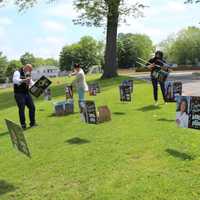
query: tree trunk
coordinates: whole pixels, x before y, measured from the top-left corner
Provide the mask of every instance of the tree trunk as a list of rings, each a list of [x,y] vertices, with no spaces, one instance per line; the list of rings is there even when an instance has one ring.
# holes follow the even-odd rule
[[[105,54],[105,59],[104,72],[102,78],[109,78],[116,77],[117,75],[117,31],[118,27],[119,11],[119,4],[115,2],[114,6],[113,4],[108,6],[107,25],[106,47]]]

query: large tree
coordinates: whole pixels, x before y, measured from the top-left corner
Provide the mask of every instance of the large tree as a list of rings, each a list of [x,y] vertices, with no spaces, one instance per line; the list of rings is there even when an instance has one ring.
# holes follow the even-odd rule
[[[132,15],[137,16],[141,16],[142,14],[141,10],[145,6],[143,4],[136,2],[131,5],[128,5],[128,2],[124,0],[75,0],[75,5],[78,10],[82,12],[82,13],[76,21],[75,19],[75,23],[91,26],[92,25],[97,26],[97,27],[106,25],[107,34],[106,35],[106,43],[105,56],[104,71],[103,78],[108,78],[113,77],[117,75],[117,33],[120,20],[125,19],[124,16]]]
[[[81,14],[78,19],[74,20],[75,24],[79,24],[91,26],[92,25],[97,27],[106,25],[107,34],[106,39],[106,47],[105,54],[104,71],[103,78],[108,78],[112,77],[117,76],[117,52],[116,48],[117,44],[117,35],[118,27],[120,20],[125,19],[124,17],[132,15],[136,17],[142,15],[141,9],[143,9],[144,5],[136,1],[130,5],[127,0],[74,0],[74,6]],[[19,6],[20,10],[22,10],[32,6],[38,1],[36,0],[16,0],[13,2]],[[0,0],[1,3],[7,0]],[[48,0],[51,1],[57,1],[55,0]]]

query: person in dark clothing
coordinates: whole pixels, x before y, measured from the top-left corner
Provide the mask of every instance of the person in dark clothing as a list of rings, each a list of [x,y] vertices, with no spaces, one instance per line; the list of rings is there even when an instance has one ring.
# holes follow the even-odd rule
[[[163,53],[162,51],[158,51],[156,52],[154,57],[148,61],[147,66],[151,71],[151,78],[153,89],[153,94],[155,102],[156,107],[158,104],[158,84],[159,82],[160,86],[162,93],[164,102],[166,103],[165,92],[165,81],[159,81],[154,75],[155,72],[160,70],[164,65],[165,61],[163,58]]]
[[[25,106],[27,106],[29,110],[30,126],[31,127],[32,127],[36,126],[35,117],[35,106],[32,99],[31,95],[29,93],[29,87],[33,85],[34,83],[31,78],[32,66],[31,64],[28,64],[14,72],[13,78],[14,94],[15,99],[18,107],[21,126],[24,129],[26,129],[27,125],[26,127],[25,110]]]

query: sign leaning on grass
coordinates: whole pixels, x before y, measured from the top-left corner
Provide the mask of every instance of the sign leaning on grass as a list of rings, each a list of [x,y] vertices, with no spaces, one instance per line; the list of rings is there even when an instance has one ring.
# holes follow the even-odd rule
[[[10,135],[13,146],[14,147],[18,149],[19,151],[23,153],[30,158],[31,158],[30,152],[27,145],[26,140],[24,136],[23,131],[20,126],[16,124],[9,120],[5,119],[6,124]]]
[[[165,97],[167,102],[176,102],[176,99],[177,97],[182,95],[182,82],[178,81],[167,81],[165,84]]]
[[[52,82],[47,78],[44,76],[43,76],[38,80],[37,80],[35,84],[31,87],[29,91],[30,91],[30,92],[33,96],[38,97],[42,94],[44,93],[44,92],[49,86]]]
[[[65,89],[66,96],[66,100],[73,99],[73,89],[72,85],[68,85],[70,86],[66,86]]]
[[[131,100],[131,87],[127,85],[121,85],[119,86],[120,94],[120,101],[125,102],[126,101],[130,102]]]
[[[133,80],[124,80],[122,83],[122,85],[131,87],[131,93],[133,93],[133,89],[134,85],[133,84]]]
[[[200,97],[191,96],[179,96],[177,99],[177,107],[176,118],[176,122],[179,127],[186,128],[200,129]]]
[[[97,122],[97,116],[96,109],[94,101],[84,101],[83,104],[84,102],[83,115],[84,113],[85,122],[89,124],[97,124],[98,120]]]
[[[89,95],[92,96],[96,96],[98,92],[99,94],[101,91],[100,92],[100,87],[98,83],[92,83],[94,84],[90,84],[88,85],[89,89]]]

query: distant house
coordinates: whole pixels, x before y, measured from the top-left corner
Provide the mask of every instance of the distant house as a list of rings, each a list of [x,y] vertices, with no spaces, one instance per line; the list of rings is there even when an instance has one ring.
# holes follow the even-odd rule
[[[35,80],[39,79],[42,76],[51,77],[49,78],[54,77],[55,77],[59,76],[60,72],[59,68],[55,66],[40,66],[38,67],[34,69],[33,68],[32,75],[32,79]]]

